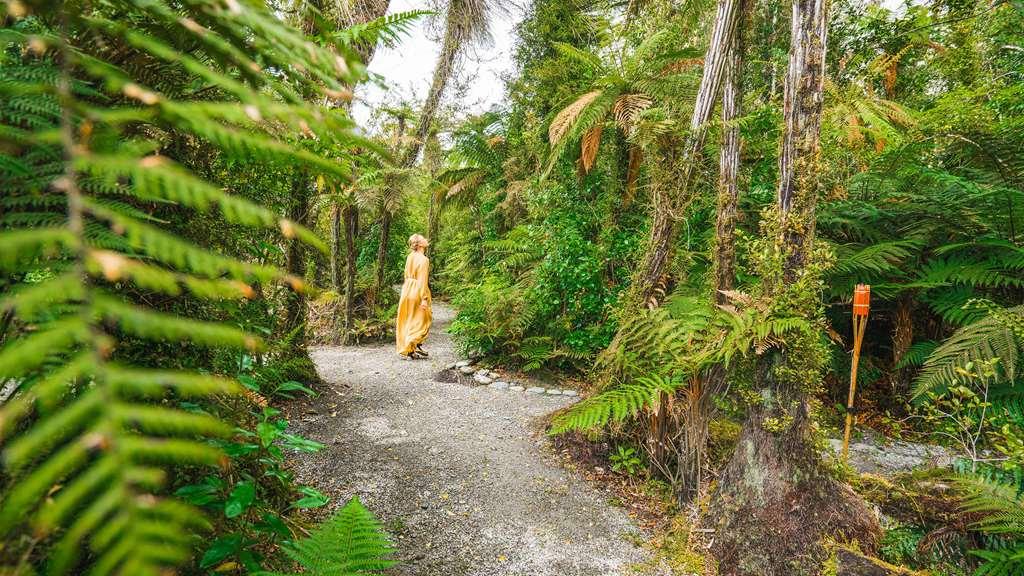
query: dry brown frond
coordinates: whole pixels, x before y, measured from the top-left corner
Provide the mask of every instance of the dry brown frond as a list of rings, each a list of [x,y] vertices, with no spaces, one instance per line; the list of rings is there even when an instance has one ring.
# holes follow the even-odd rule
[[[690,58],[679,59],[669,63],[662,69],[662,74],[670,74],[680,72],[692,68],[703,65],[704,61],[704,57],[696,57]]]
[[[581,142],[581,154],[580,161],[584,174],[588,173],[594,166],[599,148],[603,128],[603,124],[599,123],[587,131]]]
[[[461,194],[466,191],[474,188],[480,184],[484,179],[485,175],[483,171],[477,171],[469,174],[454,184],[448,189],[447,198],[452,198]]]
[[[630,94],[624,94],[617,98],[613,108],[613,114],[616,122],[620,129],[629,136],[635,130],[637,116],[652,105],[652,100],[644,94],[632,93]]]
[[[603,92],[600,90],[594,90],[581,96],[571,104],[559,112],[552,121],[549,127],[549,143],[553,145],[560,141],[568,132],[571,127],[585,108],[597,98]]]

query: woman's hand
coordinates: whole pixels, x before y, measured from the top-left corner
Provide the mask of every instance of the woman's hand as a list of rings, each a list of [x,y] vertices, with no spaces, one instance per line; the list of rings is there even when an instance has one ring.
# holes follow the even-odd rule
[[[420,305],[421,309],[426,310],[429,308],[429,304],[427,299],[422,299]]]

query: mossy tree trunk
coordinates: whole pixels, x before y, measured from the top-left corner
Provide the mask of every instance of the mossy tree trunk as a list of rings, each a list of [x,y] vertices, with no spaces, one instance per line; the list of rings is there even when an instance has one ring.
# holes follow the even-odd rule
[[[347,344],[352,336],[355,301],[356,281],[356,240],[358,236],[359,216],[358,207],[353,200],[343,206],[341,211],[344,222],[346,267],[345,272],[345,296],[344,319],[344,331],[342,335],[342,343]]]
[[[376,260],[376,278],[373,291],[369,300],[369,309],[372,314],[385,288],[385,284],[390,233],[393,215],[387,207],[382,207],[382,211],[379,223],[380,227],[379,232],[379,239]]]
[[[342,275],[342,238],[341,234],[343,209],[340,205],[336,204],[332,207],[331,220],[331,256],[330,267],[332,288],[337,294],[341,294],[344,289]]]
[[[863,502],[826,467],[816,443],[816,433],[810,410],[810,393],[820,385],[821,355],[818,334],[808,333],[787,339],[785,349],[773,348],[755,359],[756,400],[749,409],[736,450],[722,474],[710,508],[716,529],[714,547],[722,575],[798,576],[819,574],[828,554],[823,547],[824,540],[857,541],[869,551],[877,544],[879,525]],[[811,259],[814,236],[814,211],[819,185],[817,172],[824,73],[827,20],[827,0],[794,0],[789,66],[785,81],[784,117],[785,125],[781,153],[775,245],[782,269],[767,290],[777,305],[786,305],[788,314],[800,314],[813,321],[820,312]]]
[[[716,302],[723,305],[726,301],[723,292],[733,289],[735,274],[735,234],[738,199],[738,178],[741,149],[741,136],[736,121],[741,115],[743,93],[742,88],[743,65],[742,16],[741,23],[737,28],[726,66],[722,92],[722,141],[720,150],[714,262]]]
[[[290,365],[294,367],[293,378],[308,382],[318,379],[306,347],[307,339],[306,335],[307,305],[305,293],[301,290],[293,290],[286,291],[285,300],[285,314],[278,331],[285,344],[281,351],[290,361]],[[288,211],[289,219],[309,228],[310,207],[312,199],[312,192],[310,179],[306,173],[298,173],[293,179]],[[286,259],[285,266],[287,272],[292,276],[299,279],[305,279],[307,257],[305,245],[296,238],[288,240],[285,255]]]
[[[659,288],[665,285],[665,278],[673,253],[672,249],[676,236],[676,221],[693,199],[693,182],[696,169],[695,164],[705,140],[708,125],[719,89],[740,12],[741,0],[719,0],[709,46],[705,55],[702,79],[698,91],[689,129],[681,144],[674,140],[665,142],[666,156],[660,163],[666,167],[663,190],[655,199],[655,208],[648,243],[640,265],[632,281],[630,294],[625,304],[629,308],[655,307],[660,303]],[[652,180],[658,176],[652,173]]]
[[[736,17],[737,21],[731,44],[727,52],[722,84],[722,141],[720,155],[718,205],[714,261],[716,278],[716,301],[724,304],[721,291],[733,289],[735,259],[734,236],[738,187],[737,180],[740,156],[740,134],[735,122],[739,115],[742,96],[743,37],[746,7],[746,2],[740,1]],[[676,456],[676,492],[679,502],[686,503],[699,495],[704,483],[704,460],[709,434],[709,425],[714,413],[714,397],[722,393],[726,383],[726,372],[721,366],[715,366],[693,379],[677,403],[680,407],[680,428],[675,448]]]

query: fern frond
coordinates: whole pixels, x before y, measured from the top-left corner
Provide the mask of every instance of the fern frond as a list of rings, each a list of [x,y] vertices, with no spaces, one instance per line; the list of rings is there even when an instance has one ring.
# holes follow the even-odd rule
[[[296,542],[292,547],[286,548],[286,553],[306,569],[305,573],[314,576],[371,576],[381,574],[396,563],[392,558],[395,550],[382,525],[362,504],[357,497],[353,497],[350,501],[316,529],[310,536]]]
[[[622,421],[656,405],[663,393],[671,395],[681,386],[680,380],[669,380],[656,375],[636,379],[628,383],[615,386],[579,402],[566,411],[559,414],[554,418],[549,433],[555,435],[573,431],[581,431],[601,427]]]
[[[914,384],[914,398],[920,398],[929,391],[941,391],[956,382],[958,368],[962,368],[969,362],[981,362],[999,358],[998,372],[1002,380],[1012,382],[1017,379],[1020,368],[1019,362],[1024,350],[1024,341],[1015,334],[1013,328],[992,314],[958,330],[929,356]],[[1006,309],[1009,314],[1019,315],[1024,314],[1024,305]]]

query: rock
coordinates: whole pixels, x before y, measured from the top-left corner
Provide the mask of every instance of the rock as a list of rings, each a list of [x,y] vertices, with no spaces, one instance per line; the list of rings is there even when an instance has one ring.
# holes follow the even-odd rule
[[[497,381],[488,385],[492,388],[502,390],[509,388],[509,383],[501,381]]]
[[[541,387],[531,387],[526,389],[526,392],[532,394],[541,394],[545,393],[545,389]]]
[[[851,443],[849,450],[849,463],[857,472],[890,476],[923,468],[946,468],[952,466],[955,456],[951,451],[939,446],[900,441],[893,441],[884,443],[868,438],[862,441]],[[830,438],[829,442],[835,454],[840,455],[842,448],[842,440]]]
[[[511,385],[508,390],[512,391],[521,392],[525,390],[526,389],[522,386],[518,385]]]
[[[546,394],[551,395],[561,395],[561,392],[562,393],[560,389],[551,388],[546,390]]]
[[[478,383],[484,385],[489,385],[494,381],[489,377],[480,373],[475,373],[473,379]]]
[[[562,390],[562,395],[567,396],[571,396],[573,397],[578,396],[578,392],[574,390],[567,389],[563,389],[565,390]]]
[[[467,365],[459,367],[459,370],[462,374],[469,375],[473,374],[476,370],[471,365]]]
[[[462,360],[455,363],[453,367],[460,368],[472,365],[471,364],[471,362],[467,360]]]

